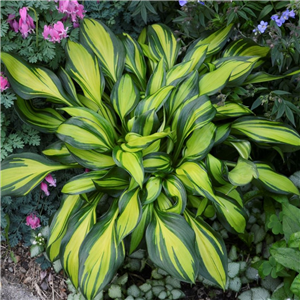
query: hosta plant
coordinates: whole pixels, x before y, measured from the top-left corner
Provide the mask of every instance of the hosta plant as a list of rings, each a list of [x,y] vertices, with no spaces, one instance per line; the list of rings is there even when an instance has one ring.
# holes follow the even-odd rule
[[[9,156],[2,164],[2,195],[24,196],[36,186],[51,172],[72,168],[82,168],[82,173],[70,179],[64,186],[62,203],[51,223],[47,251],[50,260],[59,260],[75,287],[79,288],[87,299],[93,299],[111,280],[127,254],[146,246],[151,261],[174,277],[187,282],[194,282],[199,274],[223,288],[225,287],[227,270],[226,249],[222,238],[205,220],[205,216],[216,216],[226,229],[234,233],[244,233],[246,219],[240,187],[252,182],[274,194],[298,194],[298,190],[288,178],[278,174],[265,162],[251,161],[251,143],[266,148],[275,148],[278,152],[299,149],[300,138],[297,132],[286,125],[255,117],[247,107],[231,98],[224,102],[218,100],[218,92],[233,89],[236,94],[246,92],[242,85],[280,78],[252,71],[262,64],[269,50],[245,39],[226,45],[232,30],[232,24],[205,38],[195,41],[181,58],[179,46],[171,30],[164,25],[156,24],[144,29],[137,42],[126,34],[118,38],[104,25],[94,19],[84,19],[80,29],[80,44],[69,41],[66,47],[67,62],[57,75],[43,67],[33,66],[8,53],[2,53],[2,60],[7,69],[7,76],[18,97],[14,107],[22,120],[44,133],[56,133],[58,140],[43,151],[43,156],[30,153]],[[31,98],[44,98],[49,105],[44,108],[35,108]],[[224,151],[232,154],[230,159],[220,159]]]

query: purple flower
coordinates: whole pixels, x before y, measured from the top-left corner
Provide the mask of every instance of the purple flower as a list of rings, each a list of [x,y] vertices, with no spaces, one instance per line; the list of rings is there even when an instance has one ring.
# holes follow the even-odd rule
[[[205,2],[201,1],[198,0],[197,2],[202,5],[205,5]]]
[[[294,18],[295,18],[295,14],[294,10],[291,10],[289,13],[289,17]]]
[[[278,15],[273,15],[271,18],[271,20],[274,20],[279,27],[283,25],[282,24],[286,21],[281,17],[280,19]]]
[[[48,190],[48,185],[46,183],[42,182],[41,185],[41,190],[46,194],[44,195],[49,196],[50,194],[50,192]]]
[[[258,24],[257,28],[260,33],[264,33],[267,27],[268,23],[268,22],[261,21],[259,25]]]
[[[40,219],[33,213],[32,213],[26,217],[26,225],[31,227],[32,229],[36,229],[36,228],[40,227]]]
[[[9,14],[8,17],[7,21],[11,28],[12,29],[16,32],[20,31],[19,30],[19,25],[17,21],[15,19],[15,15],[13,14]]]
[[[25,38],[29,35],[28,34],[34,31],[35,27],[33,20],[29,14],[27,14],[28,8],[26,7],[24,7],[19,10],[20,15],[19,26],[19,30],[22,34],[22,37]]]
[[[49,187],[50,186],[56,187],[56,179],[53,178],[51,174],[48,174],[45,178],[45,180],[49,183]]]
[[[5,75],[1,72],[0,78],[1,88],[0,86],[1,92],[2,92],[8,88],[10,87],[10,85],[6,77],[3,76]]]
[[[180,0],[179,3],[180,6],[182,6],[186,5],[188,1]]]
[[[289,19],[289,13],[290,13],[288,9],[287,10],[283,12],[281,18],[283,18],[285,21]]]

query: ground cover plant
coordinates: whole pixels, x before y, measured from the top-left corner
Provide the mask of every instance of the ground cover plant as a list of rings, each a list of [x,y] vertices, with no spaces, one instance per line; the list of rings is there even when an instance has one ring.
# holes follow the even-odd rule
[[[270,48],[269,54],[270,58],[264,65],[264,69],[269,73],[275,75],[300,68],[300,60],[299,13],[300,5],[299,1],[278,1],[274,2],[266,1],[253,2],[249,1],[221,1],[223,2],[211,1],[200,2],[194,1],[180,1],[181,8],[178,12],[180,16],[176,17],[173,21],[178,27],[181,34],[180,36],[186,45],[192,38],[196,38],[206,30],[216,30],[231,23],[235,23],[235,27],[232,37],[234,39],[238,39],[242,37],[246,37],[256,42],[262,46],[266,46]],[[275,80],[255,88],[257,97],[252,99],[247,103],[257,115],[261,115],[272,120],[278,120],[287,122],[299,130],[299,107],[300,81],[297,77],[294,81],[287,79]]]
[[[2,163],[2,195],[24,196],[52,172],[74,168],[82,170],[82,174],[72,178],[61,189],[65,195],[60,208],[51,222],[47,251],[49,258],[53,261],[59,258],[65,271],[73,283],[88,299],[92,299],[108,284],[128,253],[146,245],[150,259],[158,266],[182,281],[193,282],[199,274],[225,288],[227,272],[226,251],[222,237],[203,219],[216,213],[219,220],[228,231],[243,234],[246,224],[246,216],[239,188],[253,181],[262,190],[267,189],[270,194],[300,194],[290,179],[276,173],[268,163],[251,160],[251,147],[274,147],[280,151],[293,151],[300,146],[300,135],[287,125],[256,117],[248,108],[232,99],[220,104],[219,90],[235,88],[236,93],[244,93],[243,85],[273,79],[267,74],[255,73],[255,68],[261,65],[269,50],[242,39],[226,45],[232,30],[232,24],[203,39],[196,40],[190,47],[184,57],[178,57],[179,47],[173,34],[166,25],[154,24],[143,30],[137,42],[125,33],[119,40],[103,23],[85,17],[80,29],[80,44],[68,40],[66,48],[67,63],[56,75],[43,67],[32,66],[16,56],[3,52],[2,57],[10,84],[18,96],[14,107],[24,122],[45,133],[55,133],[59,140],[42,151],[45,156],[31,153],[22,153],[10,156]],[[46,99],[44,108],[35,108],[33,98],[41,97]],[[230,155],[222,159],[222,151],[233,148]],[[297,75],[297,71],[287,75]]]

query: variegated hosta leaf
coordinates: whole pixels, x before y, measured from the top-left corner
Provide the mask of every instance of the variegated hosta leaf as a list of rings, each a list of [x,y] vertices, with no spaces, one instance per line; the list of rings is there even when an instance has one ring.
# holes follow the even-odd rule
[[[97,113],[98,111],[96,112],[92,109],[83,107],[74,107],[62,108],[60,109],[66,112],[71,116],[74,117],[83,117],[98,124],[105,132],[111,136],[116,137],[116,134],[113,127],[114,121],[114,115],[109,112],[109,109],[107,109],[104,102],[102,106],[102,111],[105,111],[104,115],[99,111],[99,114]]]
[[[263,184],[264,188],[265,188],[270,191],[277,194],[294,194],[298,195],[300,194],[297,188],[293,183],[291,180],[286,177],[275,172],[271,167],[266,164],[260,163],[255,163],[258,173],[259,176],[257,180],[261,183]]]
[[[255,141],[260,143],[283,144],[294,146],[300,149],[300,135],[293,129],[282,123],[278,122],[273,122],[266,119],[255,117],[243,117],[238,119],[232,123],[232,129],[236,132],[243,134]]]
[[[127,235],[128,235],[132,232],[139,222],[141,217],[142,211],[141,205],[139,197],[139,193],[140,189],[135,187],[134,189],[130,189],[125,191],[120,197],[119,202],[119,212],[120,214],[116,222],[116,231],[119,244]]]
[[[148,81],[147,86],[146,93],[145,95],[147,96],[155,94],[157,91],[166,85],[166,73],[164,65],[165,63],[163,59],[161,59],[153,71]]]
[[[98,112],[99,114],[99,107],[95,102],[88,98],[83,95],[79,94],[77,94],[77,96],[81,104],[85,107],[95,112]],[[104,104],[103,101],[102,104]]]
[[[199,259],[200,268],[199,272],[201,276],[215,283],[219,286],[224,290],[225,288],[227,277],[227,254],[225,245],[222,237],[205,222],[200,218],[196,219],[191,216],[188,212],[185,212],[184,216],[194,232],[196,237],[196,249],[199,253],[200,261]]]
[[[97,117],[102,118],[102,122],[95,122],[84,117],[73,117],[67,120],[67,121],[60,125],[56,132],[58,137],[63,141],[68,144],[76,148],[84,150],[97,150],[100,152],[104,152],[111,151],[115,144],[115,136],[110,124],[106,120],[100,116]]]
[[[3,63],[7,69],[7,76],[11,85],[16,93],[22,98],[26,100],[39,97],[51,98],[51,101],[69,106],[78,105],[76,101],[68,96],[64,91],[61,83],[57,76],[51,71],[45,68],[39,67],[33,67],[21,59],[4,52],[1,52],[1,59]]]
[[[232,198],[237,201],[238,204],[242,207],[243,207],[243,200],[240,193],[237,191],[236,186],[233,185],[229,183],[226,184],[220,187],[214,187],[216,191],[217,191],[223,194]]]
[[[142,199],[142,204],[145,205],[154,202],[160,194],[162,189],[162,179],[159,177],[150,177],[147,181],[147,182],[143,190],[144,192],[144,196]]]
[[[186,61],[188,62],[184,62],[177,64],[170,69],[166,74],[166,85],[170,85],[177,86],[180,82],[184,80],[186,76],[190,73],[192,65],[192,61]]]
[[[52,262],[57,259],[60,249],[61,241],[66,231],[68,222],[70,217],[80,208],[83,203],[83,201],[79,195],[64,195],[59,210],[55,214],[51,222],[50,227],[50,233],[49,238],[47,244],[47,248],[46,250],[49,258]]]
[[[167,132],[158,132],[147,136],[140,136],[139,134],[129,133],[125,136],[126,143],[123,143],[121,146],[124,151],[133,152],[137,152],[147,148],[148,147],[154,142],[168,136],[171,133]]]
[[[58,71],[58,76],[63,86],[66,91],[72,98],[76,100],[76,106],[82,106],[82,104],[80,100],[79,99],[74,83],[71,78],[68,74],[65,69],[61,66],[59,70]],[[90,101],[98,108],[98,107],[95,103],[90,100],[88,101]]]
[[[135,74],[140,84],[142,90],[145,91],[146,87],[146,70],[147,72],[146,64],[142,49],[141,48],[137,41],[136,41],[129,35],[123,32],[123,36],[122,41],[125,47],[126,52],[125,65],[129,70]]]
[[[156,59],[158,61],[163,58],[166,63],[166,68],[167,70],[173,67],[177,58],[179,47],[175,37],[169,27],[168,27],[163,24],[155,24],[148,27],[148,31],[147,33],[149,48],[151,53]]]
[[[67,62],[66,65],[66,72],[78,83],[82,90],[85,96],[95,102],[99,108],[103,105],[101,99],[105,85],[104,78],[100,72],[97,58],[89,53],[81,44],[76,43],[69,40],[66,47]]]
[[[206,58],[206,54],[208,47],[208,45],[200,45],[198,46],[194,45],[194,46],[190,48],[183,59],[183,63],[184,62],[191,60],[192,61],[191,70],[198,70],[205,59]]]
[[[139,101],[140,97],[139,91],[135,85],[130,75],[126,74],[125,74],[117,81],[112,90],[110,98],[114,109],[117,113],[123,122],[125,116],[129,114],[135,107]]]
[[[143,238],[144,238],[146,229],[152,218],[153,208],[153,204],[147,204],[149,205],[144,205],[142,208],[142,214],[141,218],[139,222],[131,234],[130,246],[129,253],[130,254],[136,250]]]
[[[226,140],[230,133],[231,127],[231,123],[224,123],[226,124],[218,125],[217,128],[215,136],[215,140],[214,144],[216,145],[221,143],[225,140]]]
[[[188,55],[190,51],[194,51],[195,48],[201,45],[208,45],[208,48],[206,54],[208,56],[210,56],[220,51],[222,48],[226,43],[231,34],[233,28],[233,24],[230,24],[230,25],[220,29],[206,38],[201,38],[195,41],[189,48],[187,54]]]
[[[17,113],[21,120],[36,129],[42,132],[49,133],[54,133],[61,123],[65,122],[65,118],[61,115],[55,110],[51,108],[45,108],[41,109],[35,108],[32,104],[30,100],[26,101],[17,96],[17,100],[14,102],[14,106]]]
[[[135,180],[139,185],[142,188],[143,183],[144,179],[144,170],[142,158],[142,153],[140,152],[129,152],[123,151],[121,147],[120,146],[116,146],[113,151],[113,158],[117,166],[121,167],[122,168],[128,172]]]
[[[157,132],[158,129],[161,124],[156,112],[155,113],[155,108],[151,110],[146,112],[137,117],[134,117],[134,122],[130,131],[133,133],[136,133],[140,135],[145,136],[151,135],[152,132]]]
[[[227,184],[227,181],[224,179],[227,175],[228,171],[224,162],[218,159],[212,155],[210,154],[208,154],[206,159],[206,163],[207,169],[211,179],[218,185],[222,185]]]
[[[172,130],[176,131],[177,135],[177,148],[175,154],[175,158],[177,158],[182,149],[182,145],[185,139],[189,134],[195,130],[204,126],[212,120],[216,113],[215,109],[207,96],[202,96],[200,97],[186,102],[181,106],[177,110],[174,117],[172,124]]]
[[[150,49],[148,45],[144,44],[139,42],[141,47],[143,51],[144,56],[148,58],[147,62],[148,66],[148,69],[151,71],[149,72],[153,72],[157,65],[157,60],[154,56],[150,51]],[[165,65],[165,62],[164,63]]]
[[[201,128],[195,130],[187,140],[186,142],[186,146],[183,150],[183,156],[184,160],[191,160],[189,161],[196,160],[202,160],[210,151],[214,144],[214,140],[216,128],[216,126],[212,123],[211,122]]]
[[[143,157],[153,152],[158,152],[160,149],[161,140],[157,140],[155,141],[149,145],[149,146],[142,150],[143,156]]]
[[[58,140],[52,144],[49,145],[46,149],[42,151],[43,154],[51,158],[51,159],[60,163],[69,165],[73,164],[74,166],[78,164],[76,162],[73,158],[67,148],[63,142]]]
[[[162,211],[166,211],[172,208],[173,204],[171,200],[166,196],[164,192],[161,192],[157,199],[156,203],[158,208]]]
[[[1,176],[1,192],[3,197],[8,195],[13,196],[23,196],[27,194],[34,188],[50,173],[54,171],[67,169],[69,168],[73,168],[74,166],[63,165],[45,158],[37,154],[31,153],[20,153],[20,154],[8,156],[2,163],[0,172]]]
[[[239,154],[242,158],[247,159],[250,157],[251,149],[251,144],[249,141],[240,139],[237,139],[231,136],[229,136],[224,143],[225,144],[233,147],[237,150]]]
[[[224,64],[228,64],[232,63],[236,64],[236,66],[232,71],[228,82],[227,87],[234,87],[242,85],[245,80],[251,72],[256,63],[259,59],[259,57],[232,57],[228,58],[221,58],[213,62],[217,69],[218,68]]]
[[[156,92],[156,93],[149,96],[140,101],[138,105],[135,110],[135,115],[136,117],[144,113],[153,109],[157,112],[167,100],[171,93],[172,89],[176,88],[173,86],[165,86],[161,88]]]
[[[230,79],[232,74],[236,68],[240,67],[245,64],[243,61],[232,60],[234,61],[227,61],[223,63],[220,67],[215,70],[208,73],[200,77],[199,83],[199,87],[200,95],[214,95],[227,85],[227,83]]]
[[[112,32],[109,28],[99,21],[93,20],[95,19],[84,18],[81,27],[81,32],[80,40],[90,48],[96,54],[100,61],[104,75],[109,77],[113,81],[111,82],[116,82],[121,76],[124,68],[125,60],[125,54],[124,47],[122,43]]]
[[[231,198],[227,197],[224,195],[219,194],[215,197],[217,198],[217,203],[215,203],[215,207],[217,211],[218,218],[224,227],[229,231],[235,233],[243,233],[245,229],[246,225],[246,213],[243,208],[240,207],[236,201]]]
[[[184,184],[192,185],[193,189],[195,190],[196,194],[203,196],[214,202],[216,202],[216,198],[213,191],[211,182],[206,170],[201,165],[194,162],[186,162],[176,169],[176,172],[180,180],[182,180]],[[185,180],[187,179],[188,181]]]
[[[76,162],[77,162],[84,167],[90,169],[107,169],[112,167],[116,165],[111,155],[107,155],[102,153],[100,153],[95,150],[84,150],[73,147],[71,145],[67,144],[67,148]]]
[[[172,170],[171,163],[172,165],[171,157],[165,153],[163,152],[152,152],[143,157],[143,164],[145,172],[152,173],[160,173],[160,172],[164,173],[168,173]]]
[[[258,178],[258,172],[255,164],[252,162],[248,160],[241,157],[239,157],[237,164],[228,174],[228,178],[231,184],[238,186],[243,186],[251,182],[253,178]]]
[[[260,46],[251,39],[245,38],[244,38],[234,41],[227,46],[224,51],[222,56],[224,57],[241,56],[253,56],[264,57],[270,52],[270,48],[268,47],[264,47]]]
[[[167,101],[165,105],[167,108],[168,114],[170,119],[174,113],[180,105],[186,102],[186,101],[198,96],[199,92],[199,88],[198,84],[199,78],[198,73],[199,72],[195,71],[190,74],[187,77],[178,87],[177,89],[173,91],[171,95]]]
[[[153,210],[153,218],[146,231],[146,239],[148,252],[151,260],[160,268],[164,269],[172,276],[180,280],[193,283],[198,274],[198,256],[195,250],[195,235],[193,231],[185,220],[181,215],[167,212],[163,212],[157,209]]]
[[[67,230],[63,238],[61,243],[60,258],[64,271],[65,271],[75,287],[77,289],[79,282],[78,277],[79,267],[81,264],[79,258],[79,250],[86,236],[92,228],[96,222],[96,208],[98,203],[103,195],[102,193],[98,193],[91,202],[86,204],[77,212],[69,219]]]
[[[98,189],[110,195],[116,196],[120,196],[125,189],[129,186],[130,177],[127,171],[126,171],[122,168],[117,167],[113,167],[108,173],[98,180],[94,180],[94,182],[97,188]]]
[[[253,113],[250,109],[245,106],[241,104],[232,102],[227,102],[227,101],[223,104],[225,105],[215,105],[215,107],[217,111],[216,117],[221,119],[226,118],[232,118],[248,115],[254,114]]]
[[[116,271],[123,262],[125,254],[124,242],[118,243],[115,225],[118,214],[118,210],[117,201],[115,201],[109,211],[95,224],[90,232],[86,237],[83,242],[80,249],[79,254],[80,265],[79,270],[79,282],[80,290],[87,300],[92,300],[112,279]]]
[[[178,214],[182,214],[185,209],[187,201],[187,198],[186,191],[183,184],[182,183],[177,177],[173,175],[168,175],[163,182],[163,186],[164,192],[165,192],[167,197],[171,198],[174,202],[174,204],[170,209],[169,207],[168,212],[176,213]]]
[[[300,70],[296,70],[296,71],[289,73],[285,75],[273,75],[263,72],[259,72],[254,74],[250,74],[247,78],[243,84],[244,85],[256,83],[266,82],[270,81],[284,78],[290,76],[296,75],[300,73]]]
[[[72,195],[77,194],[87,193],[96,190],[96,188],[93,181],[97,180],[107,174],[108,170],[104,170],[100,171],[93,171],[81,174],[73,177],[63,186],[62,191],[63,193]]]

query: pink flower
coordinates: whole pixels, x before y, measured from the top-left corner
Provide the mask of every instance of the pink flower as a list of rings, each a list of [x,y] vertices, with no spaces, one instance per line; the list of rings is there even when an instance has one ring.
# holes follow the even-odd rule
[[[48,185],[46,183],[42,182],[41,185],[41,190],[46,194],[44,195],[49,196],[50,194],[50,192],[48,190]]]
[[[45,178],[45,179],[49,184],[49,186],[53,186],[56,187],[56,179],[53,178],[51,174],[48,174]]]
[[[59,20],[56,24],[47,26],[46,24],[44,27],[43,35],[44,39],[49,40],[49,41],[54,43],[56,42],[60,43],[61,39],[65,38],[69,35],[67,35],[68,26],[65,30],[64,28],[64,24],[60,21]]]
[[[1,73],[0,77],[1,87],[0,86],[1,92],[2,92],[8,88],[10,87],[10,85],[6,77],[4,77],[4,75],[1,71],[0,75]]]
[[[19,30],[22,34],[22,37],[25,38],[29,35],[28,34],[34,31],[35,27],[33,20],[29,14],[27,14],[28,8],[26,7],[24,7],[19,10],[20,15],[19,26]]]
[[[77,19],[77,17],[81,19],[83,19],[85,11],[84,10],[84,6],[78,3],[77,0],[62,0],[60,1],[59,2],[59,7],[57,8],[59,12],[67,14],[67,17],[70,17],[73,23],[76,23]]]
[[[58,11],[62,13],[66,13],[68,8],[69,2],[69,0],[65,0],[63,1],[59,1],[59,4]]]
[[[40,223],[40,219],[33,213],[32,213],[26,217],[26,225],[29,226],[33,229],[35,229],[41,226]]]
[[[8,17],[7,21],[11,28],[12,29],[16,32],[20,31],[19,30],[19,25],[17,21],[15,19],[15,15],[13,14],[9,14]]]

